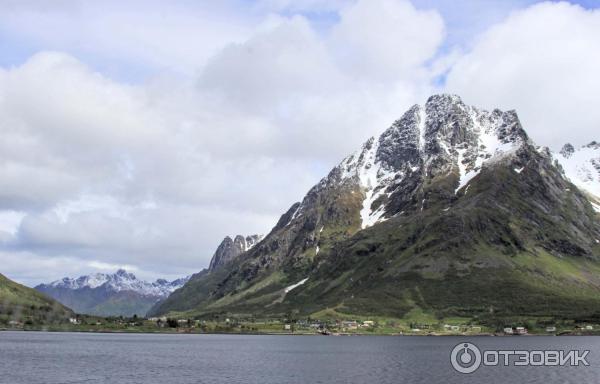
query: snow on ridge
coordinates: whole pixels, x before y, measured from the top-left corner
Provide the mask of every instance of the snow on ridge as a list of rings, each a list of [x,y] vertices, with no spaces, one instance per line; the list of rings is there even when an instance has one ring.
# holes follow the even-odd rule
[[[492,121],[487,124],[482,124],[479,118],[483,113],[477,109],[471,106],[468,111],[470,119],[473,123],[473,128],[474,132],[477,136],[477,145],[475,148],[476,159],[469,169],[468,164],[464,164],[465,157],[465,153],[472,148],[465,148],[457,149],[458,155],[457,159],[459,170],[459,186],[455,189],[455,194],[470,182],[476,176],[480,173],[483,166],[487,163],[493,163],[513,154],[520,148],[523,143],[520,138],[513,140],[502,141],[498,136],[497,130],[499,121]],[[522,169],[519,171],[515,170],[518,174]]]
[[[180,279],[170,282],[163,279],[159,279],[151,283],[142,280],[138,280],[134,275],[123,270],[120,270],[113,274],[96,273],[74,279],[67,277],[53,282],[48,285],[57,288],[62,288],[74,290],[87,288],[92,289],[103,287],[116,292],[125,291],[133,291],[145,295],[166,297],[175,290],[182,287],[189,279],[189,277]]]
[[[553,153],[553,157],[559,162],[563,169],[565,176],[575,185],[593,195],[600,201],[600,148],[592,143],[574,150],[571,154],[562,153],[556,154]]]
[[[419,122],[418,120],[419,140],[419,149],[422,153],[425,147],[426,133],[426,110],[424,106],[418,106],[418,114]]]
[[[357,171],[361,186],[364,188],[365,196],[360,213],[362,229],[369,227],[380,221],[385,211],[384,205],[380,205],[374,212],[372,209],[372,204],[385,193],[386,188],[386,184],[396,176],[396,172],[390,171],[384,168],[380,162],[376,161],[376,156],[379,145],[379,141],[375,141],[367,152],[363,154],[363,162]]]
[[[373,225],[378,222],[383,221],[382,217],[385,212],[385,205],[380,205],[374,212],[371,208],[372,204],[380,197],[385,194],[386,188],[389,182],[394,179],[399,172],[396,172],[386,169],[380,161],[377,161],[376,157],[379,146],[379,141],[372,137],[363,146],[361,150],[346,158],[341,164],[342,170],[342,179],[357,178],[361,187],[364,191],[365,195],[360,212],[361,222],[361,228],[363,229]]]
[[[257,236],[255,240],[252,236],[247,236],[244,240],[244,251],[247,251],[251,249],[262,240],[264,236],[262,235],[255,235]]]
[[[292,223],[296,217],[302,216],[300,215],[302,214],[298,215],[302,207],[302,203],[298,205],[298,206],[294,212],[292,216],[289,220],[287,224],[285,225],[286,227]]]
[[[284,292],[287,293],[288,293],[294,289],[304,284],[308,279],[308,277],[304,279],[295,284],[289,286],[284,289]]]

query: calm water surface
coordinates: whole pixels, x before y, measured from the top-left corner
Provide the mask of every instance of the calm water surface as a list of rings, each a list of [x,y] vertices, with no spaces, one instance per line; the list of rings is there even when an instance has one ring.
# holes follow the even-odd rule
[[[262,384],[299,383],[571,383],[600,383],[600,337],[400,337],[354,336],[344,337],[298,336],[100,334],[17,332],[0,332],[0,384],[112,383],[258,383]],[[449,361],[450,351],[458,342],[471,341],[483,350],[496,349],[512,350],[555,349],[589,349],[588,367],[482,367],[473,374],[465,375],[454,372]]]

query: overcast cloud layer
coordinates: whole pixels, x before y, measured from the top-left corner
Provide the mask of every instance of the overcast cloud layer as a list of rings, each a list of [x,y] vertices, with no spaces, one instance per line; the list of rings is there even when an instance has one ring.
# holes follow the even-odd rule
[[[463,3],[464,17],[447,1],[419,0],[295,1],[276,0],[252,2],[225,1],[213,6],[183,2],[105,3],[100,7],[88,2],[5,1],[0,9],[0,41],[5,47],[0,56],[0,273],[30,285],[59,278],[124,267],[145,278],[175,278],[204,268],[224,235],[267,233],[279,216],[337,163],[370,136],[381,132],[414,103],[423,103],[432,92],[456,92],[468,103],[488,108],[516,109],[533,140],[556,149],[568,140],[577,146],[597,139],[600,117],[600,11],[569,3],[499,2],[484,9],[476,1]]]

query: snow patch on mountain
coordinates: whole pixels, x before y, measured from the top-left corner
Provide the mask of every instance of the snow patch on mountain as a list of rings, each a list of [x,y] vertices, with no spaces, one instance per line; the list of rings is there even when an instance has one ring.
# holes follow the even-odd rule
[[[473,125],[473,133],[478,141],[476,146],[457,149],[458,154],[459,180],[459,185],[455,191],[455,194],[465,186],[475,177],[480,173],[484,164],[495,162],[514,154],[519,147],[525,142],[519,137],[501,137],[499,130],[503,122],[502,120],[486,111],[482,111],[473,107],[468,107],[468,113]],[[471,158],[475,157],[475,161],[467,162],[464,157],[467,152]]]
[[[562,167],[565,175],[573,184],[593,195],[600,200],[600,144],[594,141],[589,144],[576,149],[570,144],[566,144],[558,154],[552,154]]]
[[[396,178],[399,172],[395,172],[386,168],[381,161],[377,161],[377,153],[379,146],[379,140],[375,140],[373,137],[363,146],[362,150],[348,157],[342,164],[343,171],[342,179],[344,179],[356,177],[365,194],[360,213],[361,221],[361,228],[366,228],[380,221],[386,207],[382,204],[375,210],[372,209],[373,203],[386,193],[386,188],[390,181]]]
[[[308,279],[308,277],[304,279],[295,284],[289,286],[284,289],[284,292],[287,293],[288,293],[294,289],[304,284]]]

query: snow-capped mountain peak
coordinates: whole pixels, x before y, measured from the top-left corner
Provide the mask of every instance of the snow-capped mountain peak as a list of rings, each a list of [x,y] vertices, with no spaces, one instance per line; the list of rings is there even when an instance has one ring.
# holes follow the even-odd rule
[[[135,275],[120,268],[116,273],[112,274],[96,273],[75,278],[70,278],[66,277],[60,280],[54,281],[48,285],[55,288],[71,289],[71,290],[104,288],[113,292],[131,291],[148,296],[166,297],[172,292],[185,284],[190,277],[178,279],[172,282],[163,279],[159,279],[152,283],[137,279]]]
[[[455,193],[466,187],[473,178],[477,176],[485,165],[512,156],[524,143],[531,143],[521,126],[515,112],[495,110],[491,112],[468,106],[456,95],[434,95],[428,99],[424,106],[415,105],[377,138],[371,137],[359,150],[342,161],[338,167],[341,183],[351,179],[359,184],[365,195],[361,212],[361,227],[365,228],[385,219],[386,206],[376,202],[388,199],[404,180],[417,174],[421,177],[430,178],[458,171],[459,181]]]

